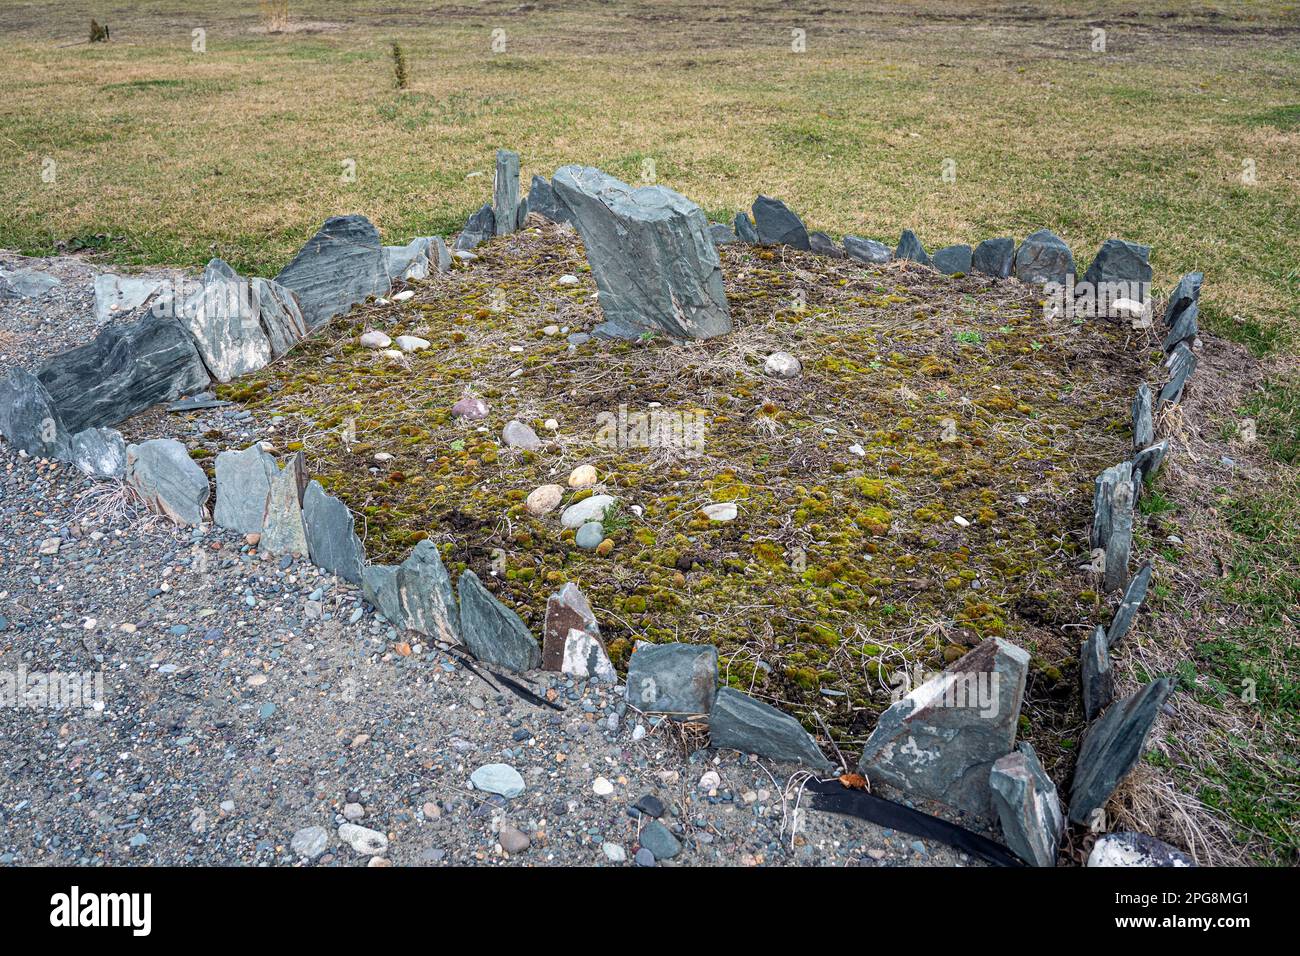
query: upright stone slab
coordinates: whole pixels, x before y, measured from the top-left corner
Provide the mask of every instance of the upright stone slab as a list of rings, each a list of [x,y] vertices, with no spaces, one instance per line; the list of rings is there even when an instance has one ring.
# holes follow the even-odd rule
[[[38,378],[24,368],[14,367],[0,383],[0,433],[12,446],[34,456],[64,460],[69,454],[69,437],[63,418],[48,391]]]
[[[931,266],[932,262],[923,245],[913,231],[909,229],[904,229],[894,253],[894,258],[901,260],[911,260],[926,266]]]
[[[1032,746],[1027,742],[1021,742],[1015,751],[1000,758],[993,764],[990,781],[993,802],[1007,846],[1025,862],[1038,867],[1052,867],[1056,865],[1064,823],[1064,817],[1056,787],[1041,765]]]
[[[498,149],[496,153],[493,199],[494,225],[495,235],[503,236],[515,232],[520,192],[520,156],[513,151]]]
[[[534,175],[531,180],[527,200],[529,213],[535,213],[554,223],[564,223],[570,221],[570,213],[556,194],[549,181],[538,175]]]
[[[271,477],[258,550],[274,556],[290,555],[306,557],[309,553],[302,513],[302,500],[306,485],[305,463],[302,453],[298,452],[289,458],[285,465]]]
[[[206,516],[204,508],[210,493],[208,481],[202,469],[193,461],[184,445],[174,439],[155,439],[127,446],[125,480],[150,510],[169,518],[174,524],[192,526],[201,524]]]
[[[208,263],[200,280],[200,288],[181,305],[179,317],[192,336],[209,374],[222,384],[265,367],[272,359],[271,343],[262,327],[251,283],[242,280],[227,263],[215,257]]]
[[[1142,449],[1135,455],[1133,463],[1133,477],[1136,484],[1151,480],[1157,475],[1168,454],[1170,443],[1167,438]]]
[[[1127,587],[1129,580],[1129,565],[1132,545],[1134,514],[1137,487],[1133,480],[1119,482],[1115,487],[1110,504],[1110,526],[1108,538],[1105,544],[1105,563],[1103,579],[1104,591],[1110,592]]]
[[[1181,343],[1191,344],[1199,334],[1199,307],[1197,301],[1191,301],[1179,312],[1162,343],[1163,349],[1168,353]]]
[[[219,453],[215,462],[216,499],[213,511],[213,521],[220,527],[246,534],[261,533],[272,479],[280,472],[274,457],[255,444],[243,450],[232,450]]]
[[[815,231],[808,234],[811,251],[817,254],[833,258],[845,258],[845,254],[841,247],[826,233],[819,231]]]
[[[1091,284],[1100,302],[1105,289],[1110,302],[1121,297],[1145,303],[1149,297],[1152,272],[1149,262],[1150,246],[1111,237],[1104,242],[1083,277],[1083,282]]]
[[[709,228],[710,235],[717,246],[733,243],[739,241],[729,226],[719,223],[710,223]]]
[[[978,244],[972,256],[972,271],[992,276],[996,278],[1009,278],[1014,264],[1015,242],[1012,237],[1000,237],[982,241]]]
[[[313,564],[354,584],[361,584],[365,558],[363,546],[356,533],[352,514],[341,501],[327,494],[319,483],[313,480],[309,483],[303,499],[303,517],[310,558]]]
[[[1112,648],[1127,634],[1146,597],[1153,572],[1153,564],[1147,560],[1129,584],[1107,631],[1107,646]]]
[[[1014,748],[1029,659],[1028,652],[998,638],[989,638],[938,676],[921,685],[885,711],[867,741],[858,771],[874,782],[891,785],[911,797],[936,800],[987,821],[994,817],[989,778],[994,762]]]
[[[384,265],[390,282],[413,280],[421,280],[427,278],[431,270],[430,255],[430,237],[418,237],[405,245],[383,246]]]
[[[126,444],[120,432],[109,428],[88,428],[73,436],[70,443],[69,456],[73,464],[84,474],[90,477],[106,479],[116,479],[125,477],[126,461]]]
[[[791,716],[732,688],[722,687],[717,691],[709,717],[711,746],[756,754],[775,760],[802,764],[822,772],[829,772],[833,766],[800,723]]]
[[[1133,445],[1135,450],[1147,447],[1155,441],[1155,433],[1151,389],[1144,381],[1138,387],[1132,408]]]
[[[1022,242],[1015,256],[1014,272],[1017,278],[1024,282],[1037,285],[1056,283],[1063,286],[1067,281],[1067,277],[1075,275],[1075,264],[1069,247],[1052,231],[1044,229],[1032,234]]]
[[[1180,342],[1172,350],[1166,363],[1169,373],[1169,378],[1159,393],[1157,401],[1157,410],[1166,405],[1176,404],[1180,401],[1186,386],[1197,366],[1198,360],[1195,354],[1186,342]]]
[[[737,212],[734,221],[734,230],[738,240],[752,245],[759,243],[759,234],[747,212]]]
[[[442,236],[435,236],[430,239],[429,259],[438,273],[446,273],[450,271],[452,266],[451,254]]]
[[[565,641],[564,651],[560,669],[562,673],[581,679],[596,679],[612,684],[617,682],[617,676],[602,640],[598,636],[582,630],[575,628],[569,631]]]
[[[627,682],[627,701],[633,707],[647,714],[666,714],[676,717],[702,717],[711,713],[717,689],[717,650],[715,646],[672,643],[658,645],[639,640],[628,665]]]
[[[1164,324],[1167,329],[1172,328],[1182,311],[1190,305],[1198,302],[1204,277],[1202,272],[1195,271],[1184,275],[1171,293],[1167,303],[1164,318]]]
[[[1122,483],[1132,484],[1132,463],[1127,461],[1102,471],[1094,481],[1094,493],[1093,520],[1090,533],[1090,547],[1094,549],[1105,548],[1110,537],[1113,524],[1115,488]]]
[[[932,260],[933,267],[938,271],[946,275],[965,274],[971,272],[973,259],[972,250],[969,245],[957,244],[942,248],[933,255]]]
[[[304,319],[310,328],[315,328],[373,296],[385,296],[390,289],[379,233],[366,217],[359,215],[330,217],[289,265],[274,280],[296,294]]]
[[[844,247],[846,255],[850,258],[868,264],[885,264],[892,260],[892,253],[889,247],[878,241],[851,235],[846,235],[844,239]]]
[[[397,582],[398,567],[383,565],[367,565],[363,570],[362,580],[364,597],[393,626],[400,632],[406,629],[405,613],[402,608]]]
[[[460,575],[459,584],[461,636],[466,646],[477,659],[517,672],[523,672],[537,668],[541,657],[538,645],[528,628],[515,612],[506,607],[491,594],[472,571],[466,570]]]
[[[766,245],[788,245],[794,248],[806,251],[812,250],[808,232],[802,220],[781,201],[760,195],[752,206],[753,219],[760,243]]]
[[[443,564],[439,550],[433,541],[426,539],[417,544],[412,552],[398,569],[396,579],[397,593],[406,627],[444,643],[455,644],[461,640],[460,616],[450,576]]]
[[[566,166],[556,172],[552,185],[573,215],[573,220],[582,237],[606,322],[595,331],[608,337],[635,338],[647,331],[662,332],[679,339],[704,339],[730,332],[732,327],[717,251],[708,231],[708,220],[696,204],[663,186],[648,186],[635,189],[592,167]]]
[[[542,669],[550,671],[561,671],[565,648],[570,631],[575,629],[583,631],[599,639],[599,627],[589,602],[576,583],[568,582],[557,592],[549,596],[546,607],[542,651]]]
[[[1070,800],[1069,817],[1071,822],[1082,825],[1090,824],[1094,811],[1103,808],[1117,786],[1138,761],[1147,736],[1174,686],[1172,678],[1162,678],[1153,681],[1131,696],[1112,704],[1100,719],[1085,732],[1076,765]]]
[[[209,376],[189,333],[174,318],[147,314],[135,321],[108,326],[91,342],[50,359],[37,373],[71,434],[89,427],[112,427],[158,403],[203,391],[209,385]]]
[[[456,251],[470,251],[491,238],[496,234],[495,216],[491,205],[485,204],[468,218],[464,226],[454,242],[453,247]]]
[[[1092,721],[1112,702],[1114,693],[1114,678],[1111,666],[1105,629],[1098,626],[1081,647],[1080,667],[1085,720]]]
[[[270,344],[273,359],[277,359],[290,351],[307,335],[309,331],[296,297],[292,291],[276,282],[255,276],[250,281],[259,322]]]

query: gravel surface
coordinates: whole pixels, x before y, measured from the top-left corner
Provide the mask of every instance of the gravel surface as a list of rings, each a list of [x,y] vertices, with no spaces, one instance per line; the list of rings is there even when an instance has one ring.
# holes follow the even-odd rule
[[[524,681],[564,710],[534,705],[475,676],[452,650],[414,643],[418,635],[398,635],[365,604],[358,589],[301,561],[265,560],[237,534],[210,526],[181,530],[138,509],[114,482],[92,482],[68,466],[28,459],[0,442],[0,673],[103,674],[101,707],[0,707],[0,864],[552,865],[952,865],[972,862],[950,848],[835,814],[798,810],[787,781],[793,769],[728,751],[713,751],[627,709],[621,689],[537,672]],[[91,267],[77,259],[30,260],[0,252],[0,266],[47,268],[66,281],[40,300],[0,300],[0,374],[88,340],[95,334]],[[122,427],[129,440],[168,435],[187,441],[220,426],[230,447],[273,436],[234,408],[182,417],[154,411]],[[509,798],[471,787],[470,774],[489,764],[507,764],[523,778],[524,792]]]

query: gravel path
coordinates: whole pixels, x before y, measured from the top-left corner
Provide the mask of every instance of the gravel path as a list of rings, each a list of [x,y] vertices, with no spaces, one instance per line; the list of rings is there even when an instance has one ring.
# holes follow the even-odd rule
[[[689,750],[674,730],[636,719],[618,689],[536,672],[527,678],[563,711],[537,706],[479,679],[446,649],[407,643],[365,605],[358,589],[301,561],[264,560],[239,535],[216,528],[179,529],[139,511],[113,483],[91,482],[67,466],[27,459],[0,442],[0,673],[103,674],[103,708],[0,707],[0,864],[417,865],[441,864],[624,865],[652,862],[639,845],[681,851],[659,865],[951,865],[971,862],[955,850],[843,816],[803,810],[795,833],[794,791],[783,801],[789,769],[727,751]],[[88,340],[95,334],[91,268],[75,259],[29,260],[0,252],[0,266],[46,268],[66,281],[41,300],[0,300],[0,374]],[[123,428],[130,440],[171,434],[185,442],[220,421],[232,446],[263,437],[230,409],[184,421],[155,412]],[[519,771],[525,790],[511,799],[471,788],[470,775],[484,765],[500,763]],[[388,845],[378,854],[360,852],[338,837],[345,821],[383,833]],[[657,795],[670,840],[631,804]]]

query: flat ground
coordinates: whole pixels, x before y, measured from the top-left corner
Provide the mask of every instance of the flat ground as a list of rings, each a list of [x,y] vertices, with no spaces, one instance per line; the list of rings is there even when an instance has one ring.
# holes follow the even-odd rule
[[[391,241],[454,229],[486,196],[492,147],[517,148],[527,174],[580,160],[631,180],[652,173],[722,219],[761,192],[782,197],[818,228],[890,239],[912,226],[929,246],[1051,226],[1085,259],[1111,234],[1149,243],[1159,288],[1193,267],[1207,273],[1201,319],[1215,334],[1177,434],[1176,465],[1148,501],[1147,549],[1166,558],[1148,628],[1120,665],[1128,682],[1177,668],[1190,702],[1158,741],[1125,809],[1135,823],[1200,839],[1220,859],[1295,861],[1300,798],[1296,788],[1298,548],[1296,338],[1300,311],[1300,19],[1292,4],[1121,4],[1030,3],[999,7],[942,3],[709,5],[484,3],[469,7],[393,3],[374,16],[345,3],[314,3],[310,15],[291,8],[287,30],[269,31],[265,4],[230,3],[200,21],[179,2],[110,7],[59,2],[5,9],[0,37],[0,245],[32,254],[88,248],[113,263],[197,266],[217,254],[243,270],[271,276],[328,214],[364,211]],[[391,42],[405,47],[411,89],[393,90]],[[112,43],[83,42],[91,13],[112,27]],[[206,29],[206,53],[193,52],[193,29]],[[805,30],[806,51],[792,51],[792,30]],[[1248,444],[1244,419],[1257,421],[1259,441]],[[1094,51],[1095,29],[1105,29],[1105,51]]]

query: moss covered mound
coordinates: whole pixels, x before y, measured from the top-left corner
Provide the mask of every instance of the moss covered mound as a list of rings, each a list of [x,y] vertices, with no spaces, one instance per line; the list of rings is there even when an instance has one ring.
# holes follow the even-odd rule
[[[588,331],[602,320],[577,235],[533,219],[529,229],[479,248],[480,260],[415,284],[409,301],[359,307],[269,369],[221,390],[262,417],[283,416],[277,427],[289,449],[303,448],[315,476],[353,509],[372,561],[397,562],[425,536],[437,541],[453,574],[469,566],[540,635],[547,595],[572,579],[590,596],[616,664],[624,665],[634,640],[712,642],[719,648],[725,680],[817,723],[813,711],[844,741],[863,737],[903,681],[942,666],[988,635],[1004,636],[1036,657],[1030,698],[1067,701],[1078,641],[1100,609],[1084,565],[1093,476],[1127,452],[1129,401],[1141,373],[1159,357],[1124,327],[1046,319],[1036,290],[979,276],[945,277],[911,264],[873,267],[786,250],[727,245],[720,250],[736,330],[730,336],[702,343],[588,341],[571,350],[564,333]],[[561,483],[579,463],[597,467],[600,491],[620,498],[604,524],[613,548],[580,551],[558,521],[561,509],[594,490],[567,490],[561,508],[542,518],[528,514],[523,499],[540,484]],[[367,329],[425,337],[432,347],[397,360],[356,343]],[[531,424],[546,445],[530,453],[504,447],[500,429],[512,418]],[[767,377],[763,359],[778,349],[796,354],[804,368],[797,380]],[[487,401],[492,412],[480,423],[453,418],[449,409],[468,391]],[[736,521],[710,522],[701,509],[719,501],[738,505]],[[1029,736],[1038,712],[1026,707]]]

